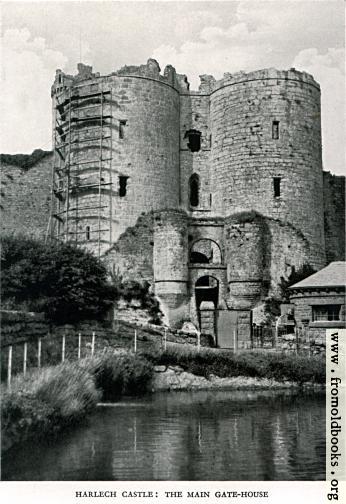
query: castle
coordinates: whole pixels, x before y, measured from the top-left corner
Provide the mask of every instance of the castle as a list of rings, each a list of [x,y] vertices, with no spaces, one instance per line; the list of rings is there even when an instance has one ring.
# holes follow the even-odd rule
[[[79,63],[77,76],[70,76],[58,70],[52,87],[54,159],[49,231],[52,237],[74,242],[91,250],[126,278],[145,279],[151,283],[169,323],[177,328],[188,319],[211,336],[216,344],[226,346],[231,327],[237,327],[240,348],[247,346],[252,309],[266,297],[277,293],[279,281],[306,262],[318,270],[331,260],[344,260],[342,177],[335,177],[322,171],[320,103],[320,87],[311,75],[291,69],[287,71],[268,69],[245,73],[225,74],[221,81],[204,74],[198,91],[190,91],[186,76],[178,74],[172,66],[167,66],[162,75],[157,61],[150,59],[144,66],[127,66],[105,77],[93,72],[91,67]]]

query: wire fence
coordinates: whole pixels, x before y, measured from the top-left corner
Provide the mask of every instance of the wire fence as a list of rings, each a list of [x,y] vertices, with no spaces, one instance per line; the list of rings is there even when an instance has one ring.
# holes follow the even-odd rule
[[[170,341],[167,328],[163,328],[161,333],[151,334],[151,340],[147,331],[139,328],[127,327],[127,333],[125,338],[114,332],[105,333],[94,331],[86,333],[59,334],[21,340],[1,345],[1,382],[7,382],[7,388],[11,388],[11,382],[14,376],[20,374],[26,375],[29,369],[39,370],[45,366],[53,366],[67,361],[74,361],[93,356],[96,351],[105,351],[110,348],[131,350],[135,353],[151,346],[163,350],[172,345],[184,345],[178,341]],[[200,338],[198,334],[195,346],[200,350]]]

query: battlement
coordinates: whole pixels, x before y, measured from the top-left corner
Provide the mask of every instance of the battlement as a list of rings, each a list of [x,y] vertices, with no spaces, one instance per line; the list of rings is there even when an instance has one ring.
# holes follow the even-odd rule
[[[118,77],[139,77],[145,79],[155,80],[168,85],[172,87],[182,94],[210,94],[224,87],[239,84],[249,83],[255,81],[273,81],[273,85],[278,83],[278,81],[294,81],[299,84],[305,84],[310,85],[320,91],[320,87],[311,74],[299,71],[294,68],[287,70],[279,70],[272,68],[258,70],[246,73],[242,71],[234,73],[230,73],[226,72],[221,79],[216,79],[211,75],[200,75],[200,84],[198,90],[190,90],[190,85],[186,75],[177,73],[175,68],[171,65],[167,65],[164,70],[163,74],[161,74],[161,68],[156,60],[149,58],[146,64],[136,66],[130,65],[126,65],[119,69],[107,75],[101,76],[99,72],[93,72],[93,67],[82,63],[77,64],[78,73],[74,76],[66,74],[60,70],[56,70],[56,77],[52,89],[52,95],[56,89],[60,87],[63,81],[65,86],[72,86],[87,80],[92,80],[96,82],[99,79],[108,79],[113,76]]]
[[[63,85],[68,87],[76,85],[87,80],[92,80],[96,82],[100,79],[111,79],[113,76],[118,77],[139,77],[145,79],[154,80],[163,83],[172,87],[178,91],[184,92],[189,91],[189,83],[185,74],[177,74],[175,69],[171,64],[165,67],[163,75],[161,73],[161,69],[158,63],[155,59],[149,58],[146,64],[136,66],[130,65],[126,65],[118,70],[107,75],[101,76],[99,72],[94,73],[92,66],[86,65],[80,62],[77,66],[78,73],[74,76],[66,74],[59,69],[56,71],[56,75],[54,83],[52,87],[52,97],[56,89],[58,90]]]

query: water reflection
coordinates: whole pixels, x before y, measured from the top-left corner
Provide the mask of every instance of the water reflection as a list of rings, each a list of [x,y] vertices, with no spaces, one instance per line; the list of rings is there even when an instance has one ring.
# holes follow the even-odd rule
[[[22,480],[301,480],[323,480],[325,472],[325,396],[308,395],[266,391],[258,392],[206,392],[158,394],[140,399],[123,402],[113,407],[100,407],[87,424],[72,432],[66,434],[49,446],[26,445],[4,458],[2,467],[3,479]]]

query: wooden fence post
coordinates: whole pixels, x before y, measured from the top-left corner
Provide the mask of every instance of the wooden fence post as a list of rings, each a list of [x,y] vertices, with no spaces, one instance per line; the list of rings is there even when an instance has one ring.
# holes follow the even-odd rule
[[[79,333],[78,336],[78,361],[81,357],[81,333]]]
[[[135,328],[134,335],[134,351],[136,354],[137,350],[137,331]]]
[[[7,384],[9,390],[11,388],[11,384],[12,366],[12,345],[10,345],[8,351],[8,361],[7,380]]]
[[[23,355],[23,373],[24,377],[26,375],[27,365],[27,342],[24,342]]]
[[[91,353],[92,357],[94,355],[95,347],[95,332],[93,332],[92,335],[91,351]]]
[[[237,353],[237,342],[236,331],[234,328],[233,335],[234,351],[234,353]]]
[[[42,344],[41,342],[41,338],[38,338],[38,352],[37,356],[38,360],[38,369],[42,368],[41,367],[41,348]]]
[[[64,362],[65,358],[65,335],[63,335],[62,338],[62,353],[61,362]]]
[[[200,338],[201,334],[199,330],[197,333],[197,350],[199,353],[200,349]]]

